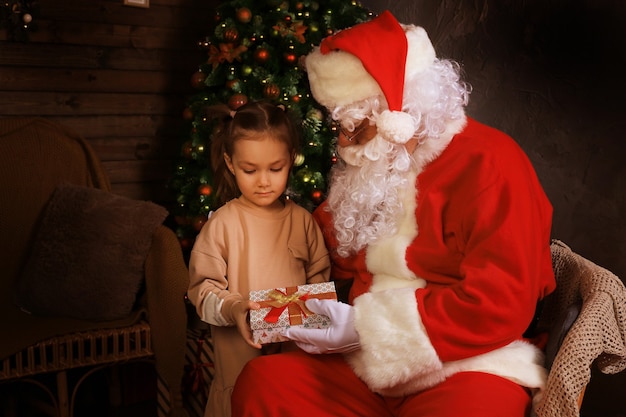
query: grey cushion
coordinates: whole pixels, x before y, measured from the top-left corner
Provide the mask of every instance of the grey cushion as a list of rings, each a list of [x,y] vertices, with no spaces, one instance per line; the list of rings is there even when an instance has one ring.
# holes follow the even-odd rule
[[[113,320],[128,316],[132,310],[144,277],[144,263],[151,245],[153,233],[167,215],[166,209],[154,203],[130,199],[98,189],[61,183],[55,190],[42,215],[30,254],[15,288],[16,303],[23,309],[33,314],[51,316],[61,316],[92,320]]]

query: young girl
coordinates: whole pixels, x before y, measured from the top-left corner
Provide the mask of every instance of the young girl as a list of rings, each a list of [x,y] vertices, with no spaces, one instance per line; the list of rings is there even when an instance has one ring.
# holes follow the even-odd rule
[[[203,321],[210,323],[214,349],[215,372],[204,416],[230,417],[230,397],[236,378],[247,361],[261,354],[261,346],[254,343],[247,319],[249,309],[258,309],[259,305],[246,299],[249,291],[329,281],[330,262],[321,231],[308,211],[282,196],[299,146],[299,136],[295,124],[282,108],[267,102],[259,101],[246,104],[234,112],[225,107],[214,108],[211,113],[224,121],[212,144],[212,165],[216,175],[217,195],[226,204],[214,212],[198,236],[190,257],[190,283],[188,296]]]

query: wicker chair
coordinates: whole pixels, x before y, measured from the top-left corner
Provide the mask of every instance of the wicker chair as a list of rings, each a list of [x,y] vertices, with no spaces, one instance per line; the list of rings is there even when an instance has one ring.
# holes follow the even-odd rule
[[[626,289],[620,279],[612,273],[575,253],[561,241],[554,240],[551,245],[553,265],[557,282],[557,290],[547,298],[538,328],[549,331],[550,337],[546,351],[546,358],[550,371],[545,392],[536,405],[535,412],[540,417],[579,417],[585,390],[591,378],[592,366],[597,366],[600,371],[607,374],[614,374],[626,370]]]
[[[0,250],[2,255],[0,279],[0,384],[22,381],[32,381],[48,391],[59,417],[72,416],[74,399],[78,386],[95,368],[145,358],[155,364],[159,385],[159,415],[186,416],[182,404],[181,383],[184,366],[186,319],[184,297],[188,282],[188,273],[177,238],[171,230],[162,225],[157,226],[144,266],[145,289],[131,314],[121,320],[91,321],[72,318],[38,316],[25,313],[15,305],[13,295],[14,281],[19,278],[30,249],[38,220],[56,186],[63,182],[111,191],[110,184],[102,165],[89,145],[79,135],[60,125],[44,119],[0,118],[0,195],[3,201],[0,207]],[[68,383],[67,371],[71,369],[84,375],[78,382]],[[50,378],[36,378],[44,374],[56,374],[55,383],[48,386],[39,382]]]

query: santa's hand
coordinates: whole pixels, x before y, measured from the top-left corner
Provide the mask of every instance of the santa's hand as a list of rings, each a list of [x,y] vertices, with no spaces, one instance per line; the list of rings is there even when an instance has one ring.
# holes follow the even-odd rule
[[[309,329],[301,327],[290,327],[283,332],[283,335],[295,342],[298,347],[307,352],[313,354],[350,352],[359,348],[359,337],[354,327],[354,315],[353,306],[332,300],[326,300],[310,299],[305,302],[307,308],[317,314],[329,316],[331,323],[330,327],[322,329]]]

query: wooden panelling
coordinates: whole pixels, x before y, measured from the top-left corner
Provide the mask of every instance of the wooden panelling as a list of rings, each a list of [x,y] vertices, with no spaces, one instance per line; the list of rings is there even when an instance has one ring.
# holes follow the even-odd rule
[[[0,117],[18,116],[22,117],[39,116],[58,121],[77,131],[91,143],[107,169],[115,192],[128,197],[154,201],[167,206],[172,200],[166,185],[186,133],[182,113],[187,97],[194,92],[189,79],[206,56],[206,52],[197,47],[197,42],[210,32],[217,0],[151,0],[148,9],[123,6],[123,0],[42,0],[37,32],[32,32],[28,43],[9,42],[5,33],[0,31]]]
[[[165,95],[155,94],[113,93],[53,92],[28,92],[18,91],[4,92],[0,91],[0,114],[28,115],[37,112],[67,116],[68,115],[119,115],[152,114],[159,115],[172,114],[181,108],[185,101],[177,97],[171,98]]]
[[[54,68],[46,67],[40,68],[24,66],[20,66],[18,71],[12,71],[3,65],[0,74],[0,91],[55,91],[59,92],[64,91],[114,92],[137,93],[158,93],[164,91],[184,91],[188,90],[190,76],[185,72],[142,71],[136,70],[124,72],[124,76],[120,78],[120,71],[104,69]]]

